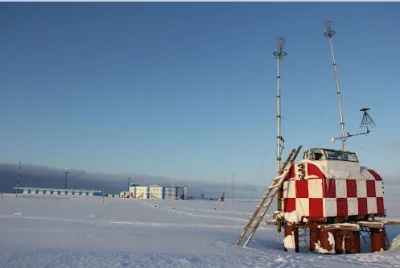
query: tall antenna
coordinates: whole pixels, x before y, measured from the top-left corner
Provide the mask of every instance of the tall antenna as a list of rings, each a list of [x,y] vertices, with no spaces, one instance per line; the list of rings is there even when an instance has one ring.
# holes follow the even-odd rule
[[[278,50],[273,52],[273,54],[277,61],[277,77],[276,75],[277,81],[277,152],[276,150],[277,158],[277,173],[279,174],[281,167],[281,154],[284,147],[284,140],[281,134],[281,108],[280,103],[281,105],[280,92],[281,91],[280,84],[280,61],[288,54],[283,50],[286,42],[286,39],[282,37],[277,37],[278,46]],[[281,193],[280,188],[277,192],[277,210],[281,212],[282,208],[280,199]],[[281,232],[281,223],[282,222],[278,221],[277,230],[279,232]]]
[[[332,36],[335,35],[335,31],[331,29],[331,21],[325,21],[325,24],[326,30],[323,34],[328,37],[329,42],[332,56],[333,66],[335,78],[336,87],[339,105],[340,119],[342,139],[342,151],[346,151],[346,142],[344,126],[344,122],[342,108],[342,103],[340,90],[339,85],[337,69],[337,65],[335,59],[333,45],[332,40]]]
[[[283,142],[284,144],[284,140],[281,135],[281,110],[280,103],[281,105],[280,92],[280,61],[288,54],[284,51],[283,51],[285,43],[286,43],[286,39],[282,37],[277,37],[278,46],[278,50],[273,52],[273,54],[277,60],[277,77],[276,75],[277,81],[277,153],[277,172],[279,173],[281,165],[281,154],[284,147]]]

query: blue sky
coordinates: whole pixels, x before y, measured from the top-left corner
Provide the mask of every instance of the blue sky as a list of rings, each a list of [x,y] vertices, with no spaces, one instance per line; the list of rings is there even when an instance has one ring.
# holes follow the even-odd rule
[[[285,49],[288,55],[282,63],[282,114],[287,120],[282,121],[282,134],[286,141],[285,155],[299,144],[306,148],[316,146],[340,148],[340,142],[333,144],[328,140],[333,136],[340,136],[339,116],[329,44],[324,35],[324,20],[331,19],[337,33],[333,39],[343,100],[346,131],[358,133],[362,114],[358,110],[366,105],[377,125],[369,136],[349,139],[347,148],[357,152],[362,163],[377,169],[382,174],[395,175],[393,165],[399,162],[400,141],[398,134],[399,64],[400,60],[398,26],[399,3],[0,3],[0,101],[1,143],[0,162],[41,164],[59,168],[76,168],[96,172],[119,173],[130,172],[184,179],[222,181],[234,171],[236,181],[261,184],[275,174],[276,62],[271,54],[276,48],[276,36],[281,35],[288,39]]]

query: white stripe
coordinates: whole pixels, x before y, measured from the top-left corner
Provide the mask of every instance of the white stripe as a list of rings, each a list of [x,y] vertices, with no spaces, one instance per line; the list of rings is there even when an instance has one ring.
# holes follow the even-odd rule
[[[375,197],[368,197],[367,200],[368,214],[377,213],[377,201]]]
[[[337,205],[336,198],[324,198],[323,203],[324,217],[330,217],[337,216]]]
[[[300,215],[301,216],[309,216],[309,198],[296,198],[296,205],[295,209]]]
[[[284,181],[282,188],[283,198],[295,198],[296,196],[296,191],[295,182],[294,180],[290,180],[288,181]]]
[[[358,202],[357,198],[347,198],[348,211],[348,215],[359,215],[358,208]]]
[[[336,192],[336,198],[347,198],[347,187],[346,180],[341,179],[337,179],[335,180]]]
[[[308,194],[309,198],[323,198],[322,180],[320,179],[309,179],[311,180],[307,180],[308,184]]]
[[[362,198],[367,197],[367,189],[366,182],[367,184],[366,180],[356,180],[357,186],[357,197]]]

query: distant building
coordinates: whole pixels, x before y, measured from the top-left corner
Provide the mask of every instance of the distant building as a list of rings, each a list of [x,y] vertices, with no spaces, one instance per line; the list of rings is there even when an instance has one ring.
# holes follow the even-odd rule
[[[47,195],[68,196],[103,196],[103,195],[102,191],[96,190],[74,189],[61,189],[45,188],[23,187],[15,187],[14,189],[14,193],[31,195]]]
[[[129,194],[121,194],[127,192],[121,192],[120,197],[140,199],[183,199],[183,188],[174,186],[164,186],[156,184],[155,185],[141,186],[137,184],[131,183],[129,187]]]

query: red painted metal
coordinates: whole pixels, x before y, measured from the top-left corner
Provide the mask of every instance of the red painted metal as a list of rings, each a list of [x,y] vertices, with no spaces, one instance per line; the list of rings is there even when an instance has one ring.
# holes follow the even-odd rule
[[[309,249],[310,251],[314,251],[316,247],[315,245],[318,244],[319,237],[319,233],[318,224],[314,222],[314,223],[309,224],[310,236],[310,242]]]
[[[386,250],[386,246],[385,242],[386,240],[386,236],[385,229],[383,228],[370,228],[371,234],[371,252],[377,252],[382,250],[380,249]]]
[[[332,252],[333,247],[332,246],[329,241],[329,232],[333,234],[334,233],[333,231],[329,231],[321,229],[319,229],[319,235],[320,247],[325,250],[329,253]]]
[[[336,231],[334,237],[335,235],[335,247],[336,253],[340,254],[341,253],[360,253],[360,238],[359,231],[342,230],[340,231]],[[343,246],[343,238],[345,242]]]

